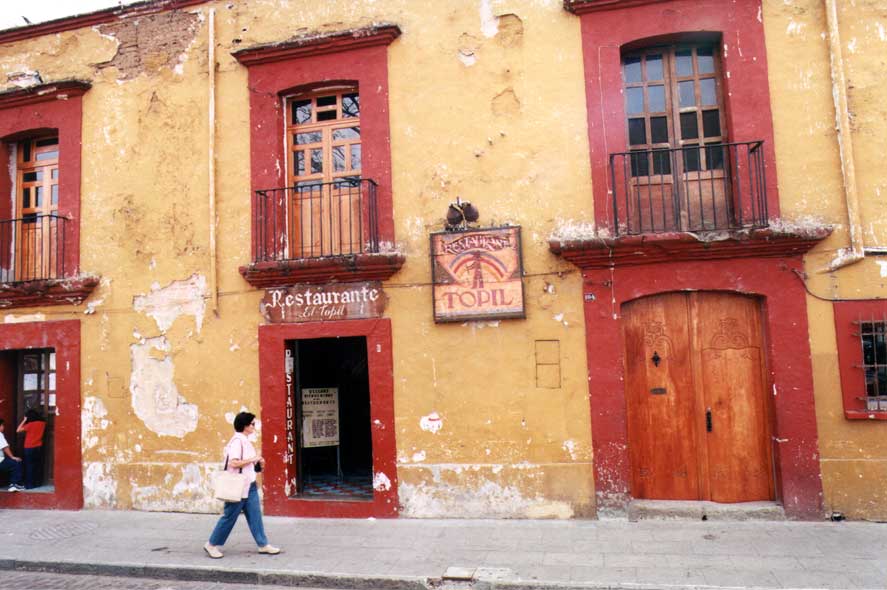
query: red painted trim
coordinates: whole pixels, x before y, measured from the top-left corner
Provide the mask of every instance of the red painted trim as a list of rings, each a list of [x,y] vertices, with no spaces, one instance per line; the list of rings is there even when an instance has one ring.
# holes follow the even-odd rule
[[[779,216],[779,208],[766,50],[763,26],[758,17],[760,0],[740,0],[729,2],[718,0],[665,0],[654,2],[624,2],[605,11],[583,11],[580,17],[586,88],[588,131],[594,200],[595,221],[598,227],[609,227],[612,223],[609,165],[609,154],[626,151],[627,143],[621,69],[621,47],[645,39],[703,31],[722,33],[722,69],[730,75],[722,80],[728,132],[732,141],[763,140],[768,210],[772,219]]]
[[[583,269],[600,268],[669,262],[712,260],[746,257],[782,257],[801,256],[831,233],[831,228],[823,227],[802,235],[779,233],[766,229],[730,233],[728,238],[721,236],[707,241],[692,233],[671,233],[635,235],[616,238],[601,238],[564,242],[553,240],[549,242],[549,250]]]
[[[282,103],[285,96],[297,89],[321,83],[348,81],[357,84],[361,102],[362,155],[362,176],[376,181],[379,231],[381,242],[394,243],[394,231],[391,176],[390,135],[388,105],[388,62],[387,45],[376,44],[334,53],[325,53],[266,63],[258,62],[248,67],[248,80],[250,107],[250,136],[251,186],[253,191],[286,186],[286,168],[285,145],[283,139],[285,115]],[[255,197],[251,201],[251,212],[253,220],[258,215]],[[252,257],[256,255],[256,223],[253,228]]]
[[[78,320],[9,324],[0,324],[0,349],[5,351],[32,348],[53,348],[56,352],[56,399],[58,414],[55,424],[54,465],[55,492],[51,493],[36,493],[0,494],[0,508],[23,508],[79,510],[83,505],[83,487],[81,445],[81,428],[80,361],[81,355],[80,324]],[[10,427],[13,432],[16,425],[6,425],[7,438],[14,441],[14,437],[9,437]],[[14,392],[4,391],[7,401]]]
[[[80,206],[82,143],[82,96],[90,84],[79,81],[63,81],[39,86],[30,89],[0,94],[0,140],[7,142],[16,141],[30,134],[52,130],[58,133],[60,150],[59,165],[60,172],[58,214],[72,219],[66,224],[64,248],[64,261],[66,277],[73,277],[79,275]],[[0,173],[0,195],[10,195],[13,180],[8,173]],[[0,159],[4,164],[8,159],[8,150],[4,145],[0,153]],[[12,218],[8,203],[0,212],[6,218]]]
[[[570,12],[578,15],[582,15],[594,12],[616,9],[623,9],[629,7],[635,7],[660,2],[669,1],[671,0],[564,0],[564,9]]]
[[[246,67],[300,58],[317,56],[332,53],[339,53],[356,49],[381,45],[386,46],[400,36],[401,30],[397,25],[386,24],[340,32],[308,36],[284,42],[257,46],[232,52],[232,56]]]
[[[777,488],[787,516],[796,519],[817,519],[822,517],[822,491],[804,286],[796,275],[803,267],[800,257],[738,259],[720,262],[691,261],[591,270],[583,272],[590,401],[596,489],[599,508],[623,507],[630,494],[630,461],[624,386],[624,363],[620,316],[622,304],[637,298],[673,291],[692,290],[714,290],[738,292],[762,297],[767,360],[773,390],[774,436],[780,441],[776,446]]]
[[[360,518],[397,516],[398,509],[393,374],[392,337],[390,319],[375,319],[299,324],[264,325],[259,327],[259,356],[263,454],[268,460],[264,474],[263,484],[265,511],[268,515]],[[347,337],[364,336],[367,342],[372,432],[373,474],[383,473],[390,479],[391,489],[374,492],[373,500],[368,502],[347,502],[292,499],[285,496],[286,417],[285,341],[300,339]]]
[[[862,320],[887,321],[887,300],[859,300],[857,301],[835,301],[833,306],[842,395],[845,418],[853,420],[887,420],[887,411],[868,411],[864,400],[857,399],[866,395],[864,371],[860,368],[863,364],[863,355],[859,334],[859,327],[855,322]]]
[[[5,309],[35,306],[80,305],[92,292],[100,281],[99,277],[89,276],[55,280],[43,280],[12,284],[0,284],[0,308]]]
[[[401,268],[405,261],[405,256],[399,253],[387,253],[385,254],[361,254],[346,256],[300,259],[275,262],[262,262],[240,267],[239,271],[246,281],[255,287],[260,288],[274,287],[302,283],[323,283],[347,281],[356,281],[387,280]]]
[[[14,42],[103,24],[131,17],[148,15],[165,11],[179,9],[207,2],[207,0],[150,0],[145,2],[141,2],[53,20],[36,24],[8,29],[0,32],[0,44],[6,44]]]

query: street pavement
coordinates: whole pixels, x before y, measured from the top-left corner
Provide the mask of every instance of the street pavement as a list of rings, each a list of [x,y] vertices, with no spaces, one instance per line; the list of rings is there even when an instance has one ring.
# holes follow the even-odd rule
[[[652,589],[887,589],[887,524],[859,522],[722,521],[656,520],[538,520],[316,519],[265,517],[269,541],[285,550],[279,556],[258,555],[243,518],[238,522],[220,560],[209,560],[202,548],[218,516],[211,515],[88,510],[76,511],[0,510],[0,567],[3,584],[22,572],[125,576],[171,580],[168,585],[142,586],[146,588],[176,588],[171,581],[231,582],[243,587],[278,585],[350,590],[433,590]]]

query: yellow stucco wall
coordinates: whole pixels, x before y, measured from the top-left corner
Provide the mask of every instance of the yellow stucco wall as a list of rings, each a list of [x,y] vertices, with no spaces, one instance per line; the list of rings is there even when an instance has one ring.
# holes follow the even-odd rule
[[[216,467],[234,414],[242,408],[259,409],[257,335],[260,293],[242,280],[237,267],[250,262],[249,115],[246,69],[230,57],[230,51],[311,31],[336,31],[383,21],[399,24],[404,34],[389,47],[391,149],[397,247],[408,257],[404,268],[383,286],[391,298],[385,316],[392,318],[398,463],[402,513],[412,516],[511,516],[564,517],[593,514],[593,478],[580,277],[577,270],[549,253],[546,240],[561,220],[590,221],[590,187],[579,22],[557,3],[516,1],[447,3],[375,2],[209,2],[163,18],[146,17],[0,46],[0,75],[35,69],[47,81],[76,77],[94,84],[84,97],[81,269],[102,276],[102,283],[83,307],[15,310],[9,318],[41,313],[47,319],[74,317],[82,321],[84,490],[87,507],[206,511],[217,508],[207,497],[206,471]],[[509,223],[522,225],[527,320],[437,325],[432,321],[428,233],[441,229],[447,207],[458,195],[479,206],[482,224]],[[219,314],[210,311],[207,115],[208,18],[215,9],[217,48],[217,145]],[[560,340],[563,385],[557,389],[535,388],[534,340]],[[110,62],[133,26],[139,27],[138,59]],[[420,429],[421,418],[437,411],[444,425],[436,434]]]
[[[887,258],[870,251],[864,259],[832,271],[833,263],[848,259],[849,223],[836,122],[825,0],[764,1],[763,14],[767,44],[782,217],[808,223],[824,222],[835,226],[832,235],[806,257],[807,300],[825,505],[826,511],[838,511],[852,518],[884,519],[887,515],[887,439],[883,422],[848,421],[844,416],[836,344],[836,332],[832,300],[887,298]],[[883,248],[887,243],[887,214],[882,193],[887,194],[883,158],[887,145],[887,106],[881,98],[887,49],[887,5],[879,1],[837,1],[837,16],[844,73],[851,127],[846,133],[851,143],[865,248]]]
[[[84,306],[24,309],[2,313],[7,320],[76,318],[81,321],[84,489],[86,506],[210,512],[206,472],[215,468],[233,415],[243,407],[259,411],[257,331],[261,293],[247,285],[236,269],[250,260],[249,108],[246,71],[229,52],[314,31],[337,31],[384,21],[398,24],[404,33],[389,48],[391,148],[397,248],[407,256],[406,266],[385,285],[393,328],[396,429],[402,514],[413,516],[583,516],[595,513],[581,280],[577,270],[549,253],[546,239],[559,227],[590,222],[592,215],[579,19],[563,10],[561,3],[526,0],[331,2],[211,2],[160,17],[140,17],[0,46],[0,75],[35,70],[47,81],[81,77],[94,85],[84,96],[81,269],[102,276],[102,283]],[[887,259],[873,255],[836,271],[827,270],[849,244],[823,0],[764,0],[761,13],[766,35],[782,218],[799,224],[833,224],[834,233],[807,257],[808,312],[826,508],[857,518],[886,517],[887,443],[881,423],[849,422],[843,418],[831,299],[884,297],[887,292]],[[527,319],[442,325],[432,322],[428,234],[441,228],[446,207],[457,195],[479,206],[482,224],[509,222],[522,225]],[[881,1],[837,2],[865,245],[887,247],[883,202],[886,107],[879,97],[887,45],[887,10]],[[218,208],[219,311],[211,312],[208,192],[208,17],[215,10],[217,69],[216,141]],[[559,389],[535,388],[534,340],[560,340],[563,380]],[[139,31],[138,59],[114,60],[120,43]],[[421,429],[421,418],[437,412],[444,425],[437,433]]]

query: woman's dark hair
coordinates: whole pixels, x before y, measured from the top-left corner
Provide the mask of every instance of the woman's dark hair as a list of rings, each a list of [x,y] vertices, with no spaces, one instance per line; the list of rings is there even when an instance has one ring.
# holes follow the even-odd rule
[[[41,421],[45,421],[44,417],[43,417],[41,412],[35,408],[31,408],[26,411],[25,416],[29,422]]]
[[[240,412],[235,418],[233,424],[236,432],[241,432],[254,421],[255,415],[251,413],[247,412]]]

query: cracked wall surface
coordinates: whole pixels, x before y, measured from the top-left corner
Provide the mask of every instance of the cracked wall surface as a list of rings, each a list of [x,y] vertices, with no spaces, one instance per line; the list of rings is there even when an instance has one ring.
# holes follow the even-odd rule
[[[398,473],[376,474],[378,488],[397,482],[402,514],[413,517],[487,517],[574,518],[595,515],[592,448],[581,274],[548,251],[548,238],[608,237],[594,223],[580,20],[559,3],[524,0],[293,2],[210,2],[158,14],[135,14],[110,23],[0,45],[0,85],[7,90],[37,71],[43,80],[84,79],[93,85],[83,97],[80,266],[103,279],[87,302],[74,308],[26,309],[5,316],[5,322],[78,318],[82,326],[81,423],[85,506],[99,508],[212,512],[219,507],[208,499],[208,474],[219,465],[233,415],[245,408],[263,417],[259,401],[258,331],[262,293],[245,283],[237,269],[251,261],[249,89],[246,70],[229,54],[233,51],[309,33],[341,31],[381,22],[395,22],[404,32],[387,50],[395,244],[385,245],[406,255],[405,267],[383,286],[390,300],[384,315],[392,319]],[[824,16],[819,0],[764,2],[760,19],[765,27],[778,171],[782,217],[785,223],[824,222],[836,225],[835,234],[808,256],[808,286],[822,297],[887,296],[887,283],[874,259],[834,273],[819,271],[846,243]],[[458,196],[478,206],[482,225],[521,224],[527,319],[437,325],[432,321],[428,234],[442,228],[447,206]],[[842,420],[830,304],[811,295],[808,301],[824,484],[829,507],[860,517],[885,517],[883,491],[887,486],[887,444],[879,429]],[[878,2],[839,3],[866,235],[872,244],[887,246],[883,201],[887,186],[879,159],[885,151],[885,105],[878,92],[884,69],[886,15]],[[558,387],[537,387],[534,342],[559,341],[561,371]],[[218,285],[210,278],[209,131],[215,132]],[[216,74],[216,121],[211,129],[208,114],[210,66]],[[208,63],[210,10],[214,13],[216,65]],[[217,291],[218,314],[208,307]]]

